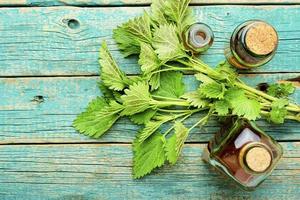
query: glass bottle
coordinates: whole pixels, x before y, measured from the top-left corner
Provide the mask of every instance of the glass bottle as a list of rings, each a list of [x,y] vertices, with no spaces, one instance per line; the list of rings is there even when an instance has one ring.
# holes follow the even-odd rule
[[[230,40],[230,46],[225,49],[225,55],[229,63],[237,68],[242,69],[249,69],[261,66],[265,64],[271,60],[275,54],[278,46],[278,35],[275,29],[269,24],[263,21],[257,20],[251,20],[243,23],[236,28],[233,33]]]
[[[203,23],[197,22],[199,23],[195,23],[188,27],[186,31],[184,33],[184,37],[183,35],[185,47],[191,51],[195,54],[201,53],[207,50],[212,46],[214,39],[214,35],[212,29],[207,25]]]
[[[281,157],[283,153],[282,147],[273,139],[256,126],[255,123],[244,119],[237,119],[231,118],[226,123],[227,125],[221,128],[221,129],[209,143],[203,154],[203,159],[236,182],[241,187],[246,190],[252,190],[265,180],[267,176],[269,176]]]

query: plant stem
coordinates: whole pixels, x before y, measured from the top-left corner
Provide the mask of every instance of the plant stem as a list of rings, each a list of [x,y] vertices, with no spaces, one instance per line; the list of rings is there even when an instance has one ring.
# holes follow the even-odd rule
[[[172,113],[186,113],[190,111],[191,110],[177,110],[163,109],[159,108],[158,111]]]
[[[256,94],[265,98],[266,99],[273,101],[278,100],[278,98],[271,96],[263,92],[246,85],[242,83],[236,82],[235,85],[240,88],[250,92]],[[290,104],[286,107],[288,111],[299,112],[300,112],[300,107],[294,104],[288,103]]]
[[[174,125],[172,125],[163,135],[164,137],[168,135],[174,128]],[[187,114],[186,116],[179,120],[179,122],[182,122],[183,121],[192,115],[192,113]]]
[[[204,123],[208,118],[209,117],[207,114],[206,116],[202,118],[189,129],[189,131],[190,131],[200,124]]]
[[[182,67],[184,68],[177,67],[173,67],[165,64],[164,66],[166,66],[170,67],[170,68],[158,70],[151,73],[151,76],[153,76],[153,74],[160,73],[160,72],[173,71],[192,71],[196,69],[192,68],[186,68]]]
[[[184,106],[189,107],[190,105],[188,102],[182,101],[183,102],[179,101],[159,101],[154,100],[155,102],[154,104],[159,106],[160,107],[178,106]]]
[[[192,67],[189,68],[185,67],[175,67],[168,64],[163,64],[163,66],[170,68],[168,69],[181,70],[189,70],[193,71],[196,70]]]
[[[158,99],[162,99],[174,101],[180,101],[181,102],[185,100],[183,100],[178,98],[166,97],[157,95],[153,95],[151,96]]]

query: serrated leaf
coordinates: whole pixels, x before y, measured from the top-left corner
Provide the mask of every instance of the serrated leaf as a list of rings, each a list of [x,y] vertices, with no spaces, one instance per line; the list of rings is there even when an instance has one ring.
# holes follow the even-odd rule
[[[215,99],[220,99],[224,98],[224,96],[226,89],[223,83],[211,82],[213,83],[202,84],[199,89],[200,94],[204,95],[205,97]]]
[[[113,91],[111,90],[106,86],[105,86],[103,82],[99,81],[100,82],[97,82],[98,87],[103,95],[105,99],[109,99],[113,100],[114,98]]]
[[[168,139],[165,147],[166,155],[167,160],[172,164],[174,164],[177,162],[178,158],[180,155],[183,148],[184,143],[186,140],[189,133],[189,129],[188,129],[180,122],[175,122],[174,129],[175,129],[175,133]]]
[[[126,28],[126,30],[137,38],[140,42],[151,43],[152,41],[152,35],[150,25],[150,18],[149,16],[145,11],[142,16],[136,17],[133,19],[124,24],[124,28]]]
[[[230,103],[226,100],[221,100],[217,101],[214,103],[215,107],[215,111],[216,111],[218,115],[223,116],[227,115],[229,113]]]
[[[149,92],[149,85],[144,82],[139,82],[137,83],[133,83],[129,88],[124,91],[126,93],[121,98],[123,101],[124,109],[121,114],[124,115],[131,115],[142,112],[150,108],[152,108],[151,103],[152,98]]]
[[[77,116],[78,117],[74,120],[73,125],[77,131],[78,130],[81,134],[87,135],[91,137],[98,138],[104,134],[116,121],[120,116],[119,113],[123,109],[122,105],[119,104],[114,101],[111,101],[109,105],[104,98],[99,98],[98,96],[98,98],[92,101],[88,106],[85,112],[84,112]]]
[[[148,122],[145,126],[140,132],[138,137],[138,141],[141,143],[147,139],[149,137],[155,132],[157,131],[160,126],[168,121],[172,120],[173,118],[173,116],[161,116],[159,120],[152,120]]]
[[[255,120],[258,118],[260,118],[260,112],[261,106],[259,102],[255,100],[246,98],[237,98],[235,101],[231,101],[232,112],[238,116],[246,118],[250,120]]]
[[[172,72],[165,72],[161,73],[160,86],[153,94],[156,95],[165,97],[178,98],[183,95],[185,90],[185,86],[182,79],[183,77],[182,73],[178,72],[170,71]]]
[[[242,90],[238,88],[231,88],[226,91],[225,98],[230,104],[230,106],[232,109],[232,113],[238,116],[246,118],[250,120],[254,120],[261,117],[260,116],[261,106],[259,102],[254,99],[248,99],[243,91],[244,90]]]
[[[240,88],[232,87],[234,88],[230,88],[226,91],[225,95],[225,99],[229,101],[234,101],[238,98],[245,98],[245,94],[243,90],[239,89]]]
[[[187,100],[191,105],[195,107],[202,108],[208,106],[209,102],[210,101],[208,101],[201,96],[198,92],[194,91],[195,92],[190,92],[183,95],[182,98],[187,99]]]
[[[109,88],[109,89],[114,90],[120,91],[124,89],[130,82],[128,78],[126,76],[119,68],[115,61],[111,55],[107,47],[107,45],[105,41],[103,41],[102,46],[100,50],[100,56],[99,63],[101,67],[101,77],[103,84]]]
[[[141,52],[139,57],[139,61],[138,62],[140,66],[141,64],[141,69],[145,75],[146,74],[149,73],[159,68],[160,66],[160,61],[157,56],[157,55],[151,45],[146,43],[141,43]]]
[[[159,133],[156,133],[152,135],[152,136],[142,143],[138,143],[136,140],[133,144],[135,146],[133,147],[134,151],[134,158],[133,175],[135,179],[140,178],[148,174],[154,169],[158,167],[161,167],[165,162],[165,156],[164,147],[166,142],[165,139],[163,135]]]
[[[153,43],[152,43],[154,47],[156,50],[154,51],[158,54],[158,58],[163,61],[167,61],[174,60],[180,58],[182,58],[186,56],[186,54],[180,42],[176,32],[176,28],[174,25],[170,24],[168,25],[163,25],[156,29],[154,33]]]
[[[157,111],[152,109],[148,109],[143,112],[139,113],[138,113],[134,115],[130,116],[131,121],[132,121],[136,124],[142,125],[143,124],[147,124],[155,114],[156,112]]]
[[[152,75],[149,81],[149,85],[151,86],[151,91],[153,91],[158,89],[160,85],[160,77],[161,77],[160,73],[154,73],[156,74]]]
[[[152,35],[150,27],[150,19],[147,13],[145,11],[142,16],[138,17],[135,18],[123,24],[116,29],[114,30],[114,34],[113,36],[118,45],[118,46],[122,52],[123,52],[125,57],[130,56],[128,55],[139,54],[140,52],[140,44],[141,42],[150,43],[152,42]]]
[[[159,26],[160,25],[168,24],[168,20],[165,15],[165,5],[166,1],[164,0],[152,0],[151,9],[151,16],[152,20],[156,22]]]
[[[179,31],[182,32],[185,27],[190,25],[194,23],[195,21],[191,10],[188,6],[191,0],[169,0],[165,2],[165,13],[172,21],[176,23],[177,27],[179,27]]]
[[[123,53],[124,57],[127,57],[131,55],[138,54],[140,53],[140,42],[137,38],[133,37],[133,35],[127,31],[127,29],[123,26],[118,26],[117,28],[113,30],[113,37],[122,53]]]
[[[273,107],[270,112],[269,115],[269,120],[276,124],[280,124],[284,123],[285,118],[287,114],[287,110],[288,109],[284,108]]]
[[[295,89],[295,88],[292,83],[277,83],[270,85],[267,90],[267,93],[275,97],[282,98],[288,97],[290,94],[294,93]]]
[[[289,103],[290,102],[286,99],[279,99],[273,102],[272,103],[271,108],[272,108],[269,114],[269,120],[276,124],[280,124],[284,123],[285,118],[288,113],[286,107]]]

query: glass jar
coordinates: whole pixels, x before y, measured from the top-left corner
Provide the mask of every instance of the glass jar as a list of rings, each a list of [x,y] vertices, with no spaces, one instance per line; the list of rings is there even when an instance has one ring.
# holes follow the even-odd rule
[[[185,47],[189,50],[194,54],[202,53],[203,52],[207,50],[212,46],[214,39],[214,35],[212,29],[207,25],[203,23],[198,23],[195,23],[188,27],[184,34],[183,39],[184,37],[184,43]]]
[[[265,64],[271,60],[274,56],[278,46],[278,35],[275,29],[269,24],[263,21],[257,20],[251,20],[243,23],[236,28],[233,33],[230,40],[230,46],[225,49],[225,55],[229,63],[235,67],[241,69],[249,69],[261,66]]]
[[[273,139],[256,126],[255,123],[244,119],[237,119],[231,118],[226,123],[227,125],[221,128],[219,132],[215,134],[214,138],[209,142],[208,147],[204,152],[203,159],[232,179],[241,187],[246,190],[252,190],[265,180],[267,176],[269,176],[281,157],[283,153],[282,147]]]

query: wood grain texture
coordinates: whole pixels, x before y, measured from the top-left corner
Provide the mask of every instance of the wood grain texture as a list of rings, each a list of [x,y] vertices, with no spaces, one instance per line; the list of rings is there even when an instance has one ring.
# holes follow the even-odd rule
[[[270,177],[254,192],[244,192],[215,171],[200,159],[205,144],[186,144],[183,151],[183,155],[175,166],[166,166],[152,174],[140,180],[133,180],[131,174],[132,160],[131,145],[108,145],[102,144],[76,145],[37,145],[33,146],[23,145],[12,146],[8,145],[0,146],[0,186],[0,198],[8,200],[13,199],[84,199],[140,199],[190,199],[265,199],[280,200],[284,199],[295,200],[299,198],[300,192],[299,188],[300,180],[300,142],[293,142],[282,143],[285,153],[278,166]]]
[[[0,93],[2,96],[0,103],[0,143],[66,143],[70,142],[74,143],[87,142],[131,142],[139,128],[126,119],[119,121],[105,136],[98,140],[92,140],[87,137],[77,134],[71,125],[73,120],[80,112],[84,110],[90,100],[101,94],[96,85],[97,77],[51,77],[47,78],[4,78],[0,79]],[[299,139],[300,129],[300,123],[293,122],[289,121],[283,125],[277,126],[261,121],[258,123],[268,133],[279,140],[295,140]],[[300,73],[287,74],[253,75],[243,75],[242,79],[252,86],[262,82],[274,82],[291,78],[296,76],[300,76]],[[218,124],[214,120],[202,129],[195,129],[191,135],[188,141],[199,142],[208,141],[218,129]],[[192,75],[184,78],[187,91],[195,90],[199,84]],[[292,97],[298,103],[300,103],[300,87]],[[192,126],[197,120],[200,115],[197,115],[187,122],[187,126]]]
[[[123,59],[115,44],[111,38],[113,28],[132,17],[141,13],[144,7],[87,8],[63,7],[50,7],[46,8],[2,8],[0,11],[0,76],[41,76],[64,75],[93,75],[98,74],[98,65],[97,61],[100,44],[103,39],[108,40],[109,46],[121,67],[128,73],[133,74],[139,72],[136,58]],[[213,27],[215,34],[215,42],[212,48],[202,56],[202,59],[209,64],[214,65],[224,59],[223,51],[234,28],[243,21],[255,18],[266,20],[275,26],[279,32],[280,42],[278,52],[274,59],[267,65],[256,70],[256,72],[300,72],[300,38],[299,34],[300,26],[300,20],[296,17],[300,15],[300,6],[205,6],[201,7],[197,6],[194,9],[198,20],[206,23]],[[77,20],[78,24],[72,22],[70,27],[70,19]]]
[[[3,6],[16,6],[20,5],[25,6],[77,6],[101,6],[116,5],[120,6],[131,5],[149,5],[151,2],[151,0],[42,0],[44,1],[38,0],[0,0],[0,5]],[[300,4],[300,0],[192,0],[192,4],[196,4],[197,5],[202,4],[206,5],[211,4]]]

